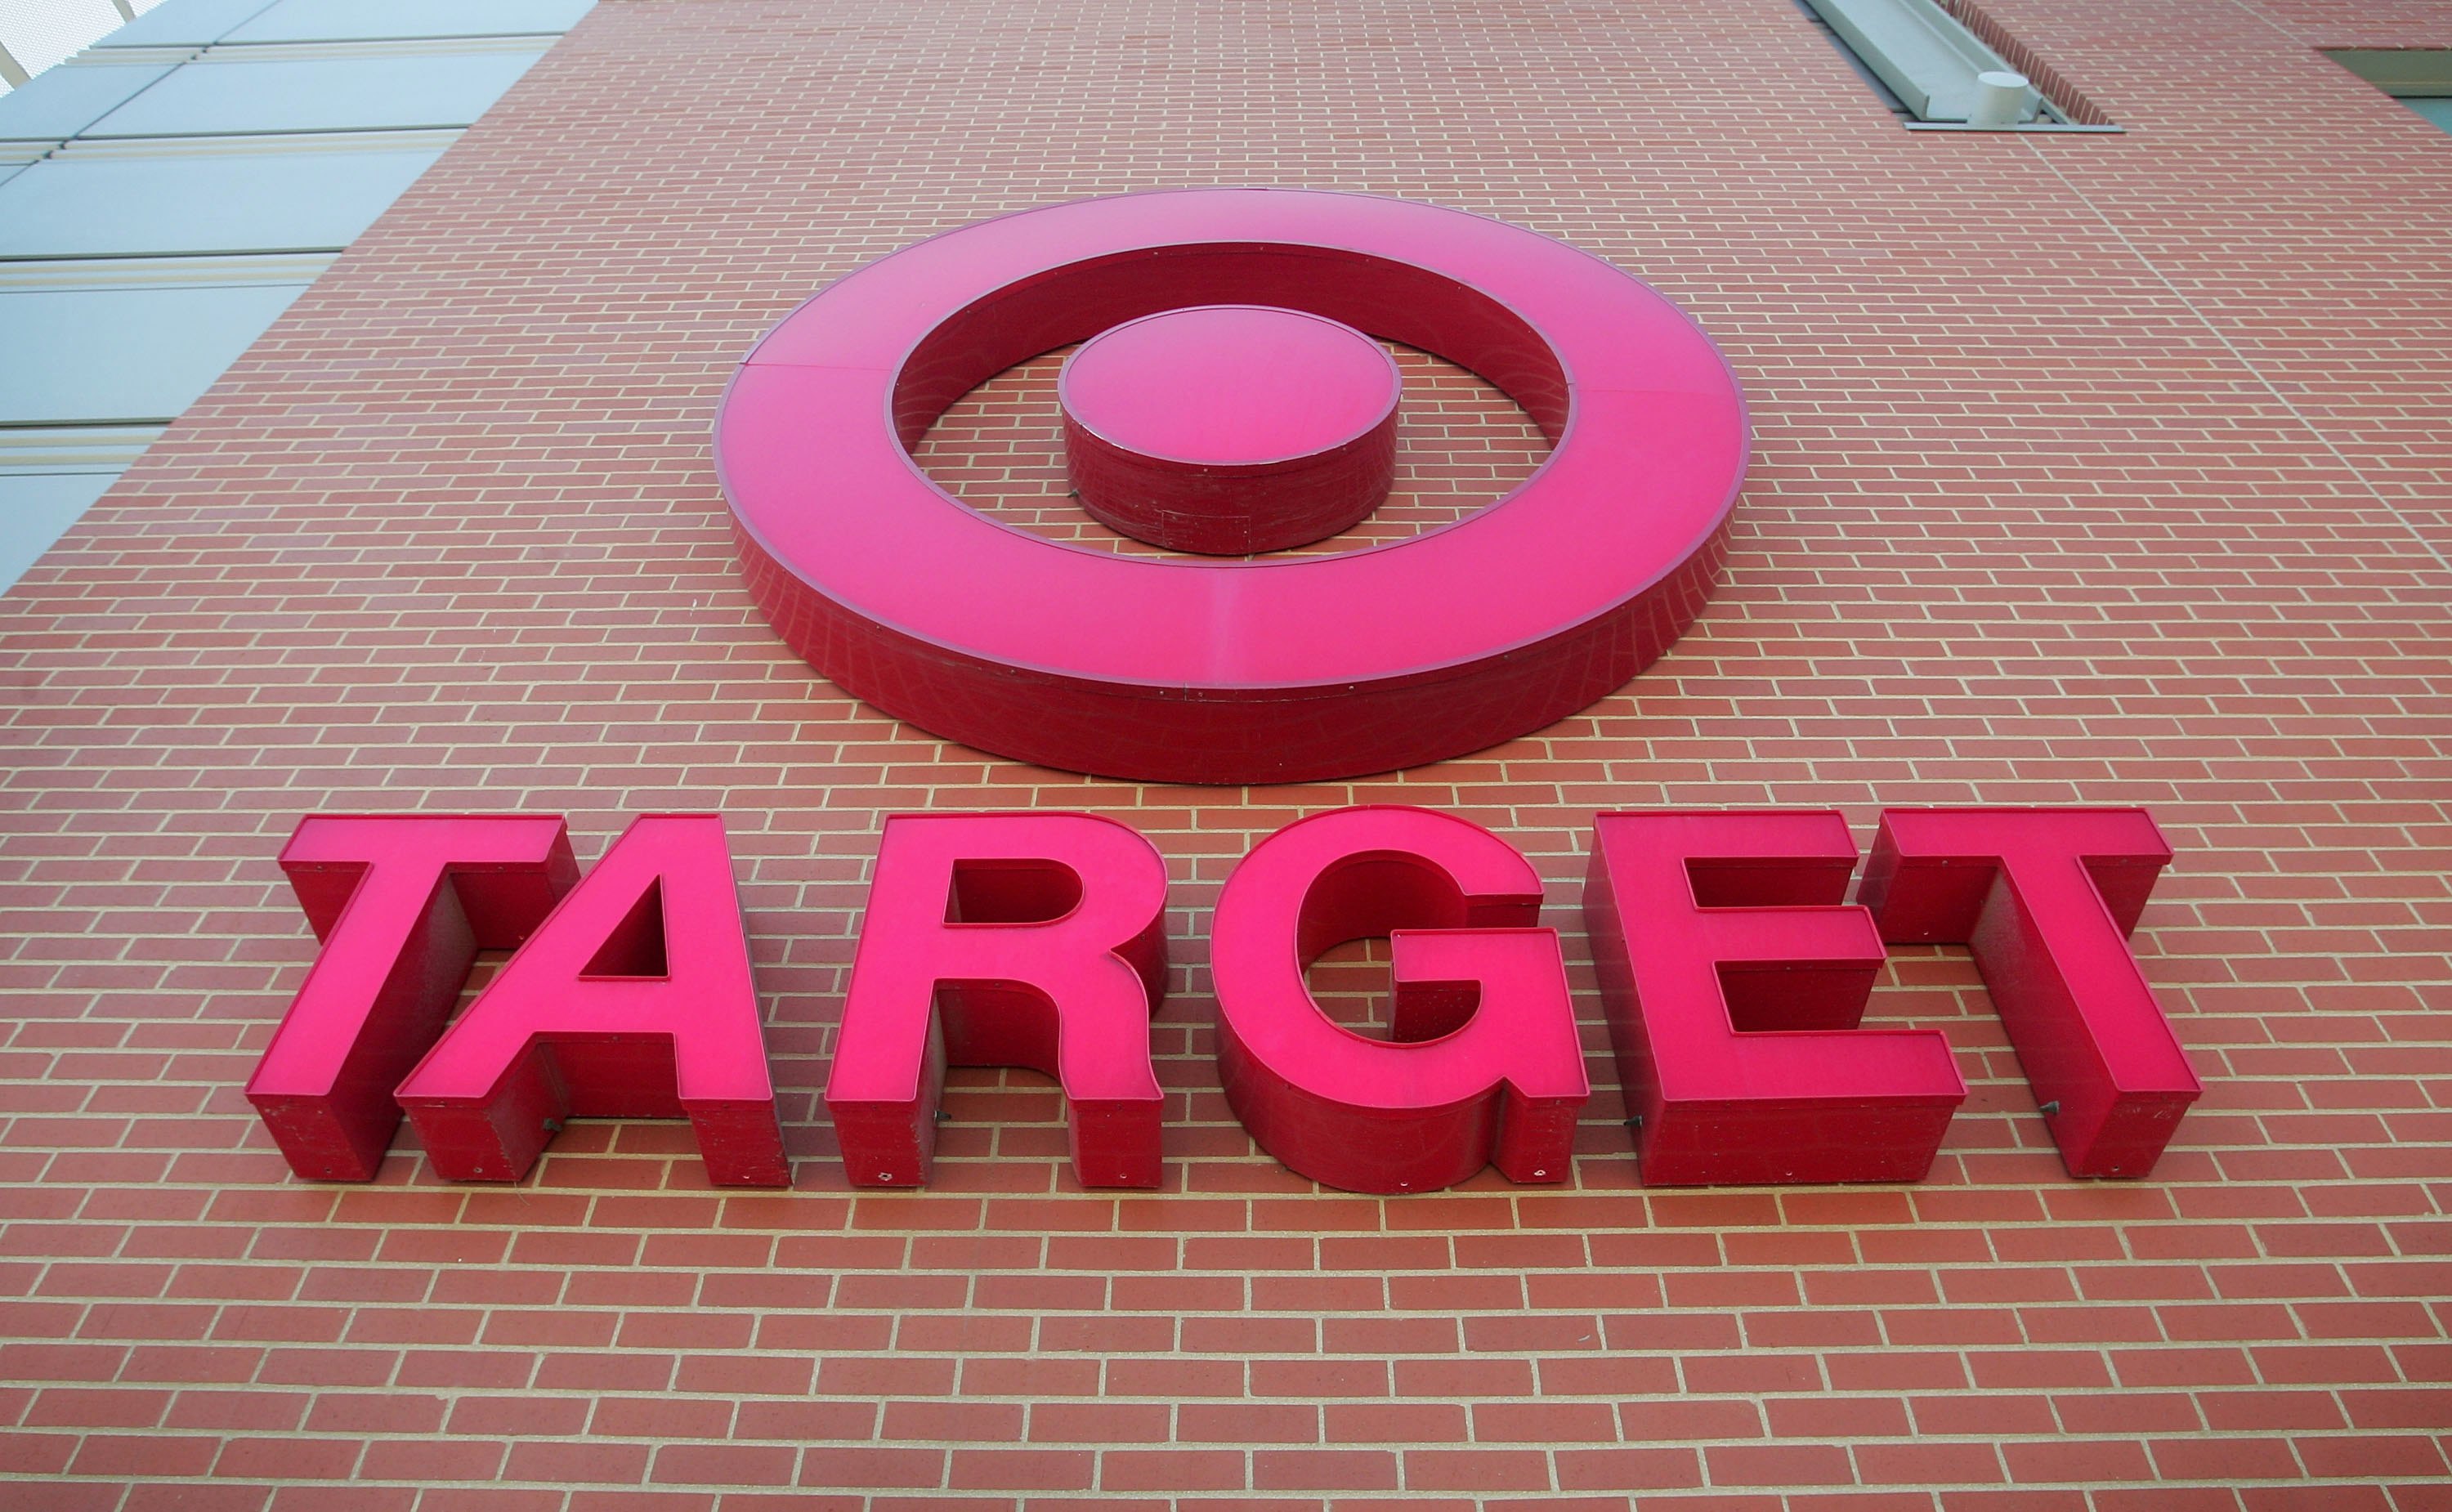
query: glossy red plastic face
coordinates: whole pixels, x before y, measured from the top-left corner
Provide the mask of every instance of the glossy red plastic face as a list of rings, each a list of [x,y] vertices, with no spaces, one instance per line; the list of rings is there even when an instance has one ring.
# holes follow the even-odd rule
[[[576,881],[577,872],[563,819],[531,815],[329,815],[303,819],[279,860],[324,947],[246,1089],[294,1172],[313,1180],[373,1180],[402,1116],[392,1090],[442,1031],[479,949],[510,949],[521,943]]]
[[[1320,317],[1258,305],[1216,305],[1164,312],[1117,326],[1083,345],[1066,364],[1058,384],[1069,476],[1086,512],[1121,533],[1159,546],[1198,553],[1236,555],[1282,549],[1329,538],[1359,522],[1386,498],[1394,474],[1400,376],[1387,351],[1354,329]]]
[[[1064,366],[1058,390],[1064,414],[1111,444],[1154,460],[1211,467],[1249,467],[1297,461],[1350,443],[1390,420],[1402,392],[1398,371],[1385,350],[1349,326],[1300,312],[1253,305],[1216,305],[1165,312],[1121,324],[1089,341]]]
[[[743,363],[720,409],[715,450],[752,594],[790,645],[847,690],[930,731],[1011,757],[1120,777],[1225,783],[1286,781],[1391,770],[1478,749],[1547,725],[1621,685],[1692,622],[1714,580],[1749,442],[1743,403],[1718,350],[1678,308],[1610,264],[1530,231],[1428,205],[1305,190],[1227,189],[1154,193],[1059,205],[951,231],[860,268],[784,320]],[[1131,558],[1043,540],[971,511],[921,475],[907,448],[962,393],[1018,361],[1159,311],[1230,303],[1296,309],[1434,353],[1476,372],[1514,398],[1553,441],[1553,454],[1520,488],[1460,523],[1382,547],[1325,558],[1212,561]]]
[[[2086,1177],[2135,1177],[2148,1174],[2202,1089],[2126,944],[2171,849],[2143,810],[1969,809],[1885,812],[1862,893],[1887,941],[1968,943],[2069,1174]]]
[[[639,817],[396,1090],[437,1173],[451,1180],[518,1181],[569,1116],[689,1118],[710,1180],[721,1185],[783,1186],[789,1181],[730,860],[721,820],[711,814]]]
[[[1216,912],[1211,955],[1219,1011],[1218,1064],[1229,1104],[1260,1147],[1295,1171],[1339,1189],[1394,1193],[1448,1188],[1493,1163],[1513,1181],[1551,1184],[1569,1176],[1575,1120],[1590,1092],[1555,932],[1535,927],[1542,893],[1538,877],[1513,847],[1474,824],[1428,810],[1370,806],[1319,815],[1283,829],[1255,848],[1231,876]],[[1370,1039],[1330,1021],[1306,990],[1303,969],[1335,943],[1389,933],[1396,986],[1392,1040]]]
[[[825,1095],[850,1181],[859,1186],[919,1186],[928,1179],[946,1066],[1020,1066],[1058,1078],[1065,1093],[1074,1172],[1086,1187],[1150,1187],[1159,1182],[1162,1097],[1151,1061],[1149,1020],[1165,994],[1165,866],[1151,844],[1129,827],[1087,815],[894,815],[887,819]]]
[[[1834,1183],[1922,1180],[1966,1091],[1947,1041],[1938,1031],[1857,1030],[1884,953],[1869,912],[1841,903],[1859,854],[1837,813],[1735,814],[1673,812],[1598,815],[1584,907],[1630,1113],[1635,1117],[1640,1173],[1646,1185]]]

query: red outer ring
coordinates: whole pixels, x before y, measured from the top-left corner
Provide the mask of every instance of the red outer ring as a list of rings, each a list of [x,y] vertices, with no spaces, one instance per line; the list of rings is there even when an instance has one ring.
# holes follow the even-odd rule
[[[1735,379],[1710,340],[1668,300],[1606,262],[1518,227],[1428,205],[1355,195],[1275,189],[1203,189],[1078,201],[976,224],[916,244],[840,279],[781,322],[745,360],[721,402],[715,450],[751,593],[790,646],[848,691],[926,730],[1018,760],[1139,780],[1256,784],[1365,775],[1460,755],[1532,731],[1588,705],[1647,666],[1695,619],[1714,583],[1748,449],[1747,415]],[[1157,310],[1204,304],[1266,304],[1315,313],[1459,363],[1511,394],[1552,439],[1553,454],[1521,487],[1464,521],[1382,547],[1325,558],[1193,562],[1122,557],[1032,537],[969,510],[920,473],[908,449],[955,399],[1013,363]]]

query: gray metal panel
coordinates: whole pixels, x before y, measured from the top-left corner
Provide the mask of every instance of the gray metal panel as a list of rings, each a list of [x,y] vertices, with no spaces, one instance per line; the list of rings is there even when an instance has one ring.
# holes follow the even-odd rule
[[[304,290],[303,285],[0,292],[0,331],[8,332],[9,361],[0,363],[0,422],[138,422],[173,419],[198,398]]]
[[[164,3],[100,39],[95,45],[101,47],[201,46],[220,40],[230,29],[267,9],[273,0],[164,0]]]
[[[92,137],[154,136],[415,128],[464,127],[472,123],[543,53],[539,52],[190,64],[100,121],[85,133]]]
[[[132,158],[58,156],[37,163],[0,186],[0,257],[333,250],[343,249],[441,154],[425,151],[306,151]]]
[[[567,30],[591,6],[594,0],[279,0],[261,15],[229,32],[227,41],[254,43],[524,34],[555,34]]]
[[[117,473],[0,475],[0,587],[12,583],[116,481]]]
[[[171,70],[170,65],[125,65],[92,66],[68,65],[49,69],[0,99],[0,139],[57,141],[71,137]]]
[[[1976,100],[1975,77],[1979,72],[2007,69],[2004,61],[1929,0],[1809,0],[1815,11],[1900,98],[1919,120],[1967,121]]]
[[[168,427],[162,423],[116,424],[84,424],[62,426],[23,425],[0,426],[0,476],[81,473],[117,474],[131,465]]]
[[[2452,95],[2452,49],[2424,48],[2379,49],[2327,49],[2327,57],[2389,94],[2428,96]]]

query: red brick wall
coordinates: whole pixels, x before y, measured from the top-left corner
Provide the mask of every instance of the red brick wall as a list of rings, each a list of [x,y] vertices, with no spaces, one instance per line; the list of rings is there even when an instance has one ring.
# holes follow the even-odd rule
[[[1516,4],[604,1],[1,603],[0,977],[0,1468],[11,1508],[550,1509],[1471,1502],[1477,1495],[1585,1507],[2383,1509],[2447,1506],[2452,1061],[2446,982],[2452,141],[2313,53],[2316,45],[2452,45],[2452,5],[2364,0],[1987,0],[1987,9],[2129,130],[2114,138],[1904,132],[1786,0]],[[705,439],[715,395],[754,336],[823,281],[923,234],[997,211],[1102,191],[1264,182],[1405,194],[1504,217],[1604,254],[1681,300],[1723,344],[1751,396],[1758,440],[1725,589],[1666,661],[1590,712],[1488,754],[1374,781],[1240,793],[1102,783],[982,759],[849,702],[780,648],[738,587]],[[1941,802],[2148,804],[2181,848],[2137,945],[2209,1090],[2150,1181],[2066,1179],[1963,953],[1897,958],[1875,1012],[1947,1031],[1975,1090],[1930,1181],[1904,1189],[1648,1192],[1637,1179],[1591,1000],[1595,1096],[1574,1186],[1374,1200],[1316,1192],[1251,1149],[1216,1090],[1200,938],[1220,878],[1256,836],[1300,814],[1369,798],[1454,809],[1532,854],[1588,986],[1572,886],[1596,808],[1664,804],[1840,806],[1866,838],[1880,806]],[[788,1196],[711,1194],[679,1125],[580,1123],[519,1189],[440,1186],[405,1144],[370,1188],[290,1180],[238,1091],[313,950],[272,858],[300,815],[334,809],[566,812],[587,859],[637,811],[720,808],[734,835],[799,1181]],[[958,1073],[938,1184],[922,1195],[850,1195],[816,1104],[880,815],[920,806],[1085,808],[1128,818],[1171,858],[1181,966],[1155,1039],[1174,1102],[1167,1193],[1092,1197],[1067,1188],[1057,1095],[1030,1074]],[[1410,444],[1428,509],[1495,492],[1524,442],[1464,381]],[[933,464],[1044,492],[1018,377],[950,420]]]

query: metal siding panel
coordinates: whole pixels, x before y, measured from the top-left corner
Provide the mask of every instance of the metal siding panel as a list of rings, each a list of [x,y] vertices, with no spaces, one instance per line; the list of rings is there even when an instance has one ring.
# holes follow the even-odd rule
[[[338,250],[345,247],[441,154],[436,151],[334,151],[135,158],[54,157],[35,164],[0,187],[0,257]]]
[[[175,418],[217,379],[306,286],[298,285],[213,287],[0,292],[0,329],[10,332],[10,360],[0,365],[0,424],[156,421]]]
[[[0,475],[0,588],[12,583],[115,481],[118,473]]]
[[[273,0],[164,0],[164,3],[100,39],[96,47],[203,46],[219,40],[232,29],[267,9]]]
[[[560,33],[568,29],[593,4],[593,0],[279,0],[264,13],[229,33],[229,41],[247,43],[365,40],[421,37]]]
[[[52,68],[0,99],[0,139],[57,141],[71,137],[171,71],[171,65],[69,66]]]
[[[2403,104],[2438,128],[2447,132],[2452,132],[2452,97],[2410,97],[2400,100]]]
[[[2324,49],[2327,58],[2387,93],[2396,95],[2414,94],[2422,96],[2452,94],[2452,49],[2429,48],[2400,49]]]
[[[471,124],[542,55],[541,51],[465,55],[191,64],[92,126],[89,137],[141,136],[461,127]]]

